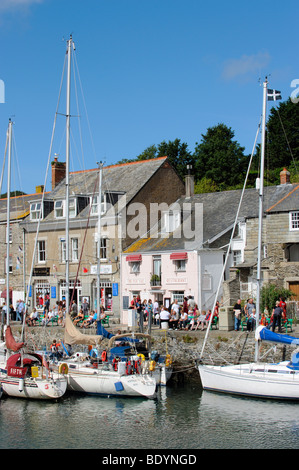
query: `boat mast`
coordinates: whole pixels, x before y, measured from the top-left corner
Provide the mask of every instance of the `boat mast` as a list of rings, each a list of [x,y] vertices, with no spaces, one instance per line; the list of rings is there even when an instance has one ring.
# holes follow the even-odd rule
[[[10,265],[9,261],[10,251],[10,245],[9,241],[10,237],[10,202],[11,180],[11,159],[12,137],[12,122],[9,118],[8,135],[8,169],[7,192],[7,216],[6,239],[6,314],[7,318],[6,323],[9,327],[9,315],[10,311],[9,302],[9,269]]]
[[[66,287],[65,292],[66,308],[66,312],[69,312],[69,171],[70,149],[70,102],[71,80],[71,55],[73,42],[71,34],[70,38],[67,42],[67,53],[68,57],[67,74],[67,85],[66,108],[66,177],[65,181],[66,191],[66,205],[65,209],[66,223],[66,257],[65,261],[66,265]]]
[[[262,124],[261,151],[260,166],[260,176],[259,199],[259,212],[258,241],[258,246],[257,269],[257,285],[256,308],[256,326],[260,325],[259,324],[260,312],[260,300],[262,279],[261,278],[261,271],[262,249],[262,241],[263,219],[263,208],[264,186],[264,168],[265,150],[266,128],[267,95],[268,80],[267,81],[267,76],[263,84],[263,101]],[[255,347],[255,361],[258,362],[259,358],[259,343],[257,340]]]
[[[101,297],[100,292],[100,261],[101,239],[101,219],[102,191],[102,174],[103,164],[101,161],[99,164],[98,162],[99,168],[99,184],[98,207],[98,216],[97,239],[97,321],[100,321],[100,301]]]

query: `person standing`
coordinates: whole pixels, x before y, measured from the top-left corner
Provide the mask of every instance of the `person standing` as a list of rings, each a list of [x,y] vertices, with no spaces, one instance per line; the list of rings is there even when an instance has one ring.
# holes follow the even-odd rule
[[[242,310],[241,303],[241,299],[238,299],[236,304],[234,306],[234,312],[235,318],[234,327],[235,331],[239,331],[240,326],[241,322],[241,316]]]
[[[279,301],[276,301],[276,305],[274,309],[273,310],[273,314],[272,312],[273,318],[272,330],[273,332],[275,331],[275,327],[278,326],[278,331],[281,332],[281,319],[283,314],[283,310],[279,305]]]

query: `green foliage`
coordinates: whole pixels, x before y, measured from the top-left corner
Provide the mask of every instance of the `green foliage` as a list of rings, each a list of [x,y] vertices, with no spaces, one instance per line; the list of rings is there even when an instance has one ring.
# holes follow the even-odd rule
[[[240,189],[243,185],[249,162],[249,156],[244,154],[244,148],[235,139],[235,132],[223,123],[218,124],[207,129],[206,133],[201,135],[201,142],[196,142],[193,154],[189,151],[188,144],[178,139],[166,142],[164,139],[160,144],[147,147],[140,155],[132,159],[125,158],[117,163],[126,163],[134,161],[152,159],[164,156],[168,157],[172,165],[183,179],[187,173],[187,165],[191,165],[195,181],[195,193],[212,192],[233,189]],[[298,170],[299,164],[299,105],[292,103],[290,99],[270,109],[267,125],[265,173],[264,185],[280,185],[280,172],[286,166],[291,174],[291,182],[299,182]],[[250,172],[247,187],[255,187],[255,182],[260,172],[260,146],[258,143]]]
[[[217,184],[211,179],[204,177],[199,182],[195,184],[194,190],[195,194],[208,193],[212,192],[216,192],[218,189]]]
[[[234,132],[224,124],[219,124],[208,129],[206,134],[202,136],[202,140],[200,144],[196,144],[194,155],[195,159],[195,171],[196,179],[202,178],[203,176],[214,181],[220,190],[224,189],[228,186],[233,186],[239,183],[241,176],[244,180],[244,165],[245,161],[244,150],[234,138]]]
[[[293,295],[294,295],[292,291],[289,290],[278,286],[274,284],[270,284],[263,286],[261,290],[261,311],[265,311],[264,310],[266,306],[269,308],[270,313],[275,306],[276,301],[280,299],[280,297],[282,297],[286,300],[290,299]]]

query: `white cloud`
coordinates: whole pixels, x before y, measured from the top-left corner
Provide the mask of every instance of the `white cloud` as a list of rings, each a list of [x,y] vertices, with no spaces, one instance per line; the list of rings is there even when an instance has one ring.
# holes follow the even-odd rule
[[[270,62],[271,58],[268,52],[261,52],[251,55],[243,55],[238,59],[231,59],[227,60],[224,64],[222,75],[225,79],[230,80],[236,78],[249,78],[250,75],[255,74],[259,72],[266,67],[267,67]]]
[[[34,4],[38,4],[43,2],[45,0],[0,0],[0,12],[10,11],[15,10],[19,7],[29,7]]]

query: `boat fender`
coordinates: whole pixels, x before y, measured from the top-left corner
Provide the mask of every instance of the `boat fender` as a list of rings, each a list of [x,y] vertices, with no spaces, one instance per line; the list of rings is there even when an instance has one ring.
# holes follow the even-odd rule
[[[107,351],[105,350],[104,349],[101,355],[102,362],[107,362]]]
[[[149,365],[149,369],[150,371],[154,371],[156,366],[156,362],[153,360],[151,360]]]
[[[25,379],[21,378],[19,380],[19,392],[23,392],[24,390],[24,380]]]
[[[165,362],[167,367],[171,365],[172,363],[172,359],[170,355],[168,353],[166,356],[166,360]]]
[[[114,370],[117,371],[118,369],[118,363],[120,362],[120,358],[119,357],[115,357],[112,362]]]
[[[126,365],[126,375],[130,375],[132,372],[131,361],[129,360],[127,360]]]
[[[59,374],[63,374],[63,375],[68,373],[68,365],[65,363],[61,363],[59,366],[59,370],[58,368]]]

